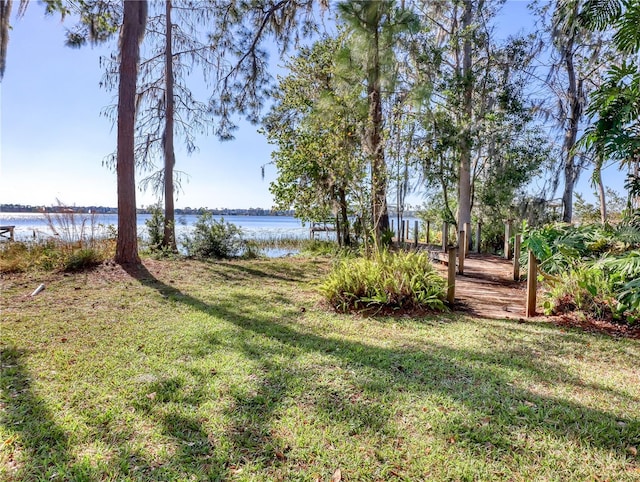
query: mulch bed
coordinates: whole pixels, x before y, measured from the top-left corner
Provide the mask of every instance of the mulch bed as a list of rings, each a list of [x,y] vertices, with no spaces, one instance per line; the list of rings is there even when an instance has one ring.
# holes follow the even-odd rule
[[[560,326],[574,328],[578,328],[591,333],[603,333],[615,337],[621,337],[635,339],[640,339],[640,324],[629,325],[616,323],[612,321],[595,319],[575,313],[566,313],[556,316],[551,316],[547,318],[551,323]]]

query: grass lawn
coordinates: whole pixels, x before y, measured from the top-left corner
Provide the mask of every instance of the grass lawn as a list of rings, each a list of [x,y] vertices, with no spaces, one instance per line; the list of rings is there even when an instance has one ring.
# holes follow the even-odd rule
[[[2,368],[0,410],[0,481],[70,481],[326,480],[483,480],[640,481],[640,342],[567,330],[547,323],[475,319],[457,315],[436,315],[425,318],[367,318],[331,313],[322,306],[316,287],[330,263],[324,259],[287,259],[206,263],[191,261],[145,261],[146,269],[128,272],[111,265],[87,273],[3,275],[1,309]],[[43,281],[47,289],[33,298],[28,295]]]

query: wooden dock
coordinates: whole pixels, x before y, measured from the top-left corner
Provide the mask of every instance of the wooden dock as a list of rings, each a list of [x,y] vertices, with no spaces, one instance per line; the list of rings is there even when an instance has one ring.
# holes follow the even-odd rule
[[[15,226],[13,225],[3,225],[5,226],[0,226],[0,238],[1,238],[12,241],[14,240],[14,232]]]
[[[336,232],[336,227],[334,221],[328,221],[324,222],[315,222],[311,224],[310,231],[310,239],[314,239],[316,232]]]

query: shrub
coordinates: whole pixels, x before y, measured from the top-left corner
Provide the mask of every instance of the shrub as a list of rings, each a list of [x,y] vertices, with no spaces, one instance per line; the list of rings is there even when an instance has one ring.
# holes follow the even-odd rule
[[[322,293],[333,307],[340,311],[359,310],[412,309],[426,309],[445,310],[446,282],[435,270],[426,253],[392,253],[384,251],[369,258],[345,258],[337,262],[332,271],[321,286]]]
[[[154,205],[149,208],[151,215],[151,217],[145,221],[149,238],[148,239],[148,247],[152,252],[161,250],[164,238],[164,215],[162,210],[159,205]]]
[[[613,319],[617,304],[611,280],[606,276],[604,272],[594,267],[582,266],[562,275],[559,280],[548,292],[548,299],[544,304],[546,314],[558,314],[570,312],[576,309],[596,319]]]
[[[64,260],[64,265],[63,267],[64,271],[78,271],[90,268],[100,264],[104,261],[104,258],[98,250],[91,248],[83,248],[72,251]]]
[[[262,255],[262,251],[259,243],[254,240],[245,240],[244,249],[242,256],[245,259],[257,259]]]
[[[594,224],[575,227],[567,224],[546,225],[534,230],[525,230],[525,238],[524,247],[532,250],[540,262],[540,271],[558,277],[557,281],[549,288],[548,299],[544,304],[546,313],[560,313],[575,310],[581,311],[584,315],[597,319],[610,319],[630,323],[636,322],[639,318],[640,300],[640,286],[636,281],[640,276],[640,251],[632,248],[638,245],[640,232],[632,226],[623,225],[613,226]]]
[[[247,241],[242,238],[242,230],[237,226],[231,223],[225,222],[223,218],[219,221],[213,218],[211,213],[205,212],[198,219],[194,225],[193,234],[184,236],[184,246],[188,256],[204,259],[208,258],[223,259],[255,254],[258,245],[250,245]]]

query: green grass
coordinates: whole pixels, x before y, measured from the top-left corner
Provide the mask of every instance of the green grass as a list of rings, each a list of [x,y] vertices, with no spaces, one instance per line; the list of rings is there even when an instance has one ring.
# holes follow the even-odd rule
[[[30,273],[2,275],[2,366],[0,418],[0,480],[49,481],[329,480],[338,467],[344,480],[559,480],[640,480],[640,412],[640,343],[566,330],[546,323],[472,319],[455,315],[440,315],[429,318],[365,318],[333,313],[322,305],[317,289],[330,261],[295,258],[211,263],[190,261],[145,261],[148,270],[126,273],[113,265],[82,273]],[[43,281],[47,289],[33,298],[27,296]]]

